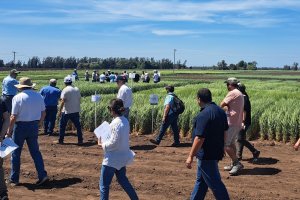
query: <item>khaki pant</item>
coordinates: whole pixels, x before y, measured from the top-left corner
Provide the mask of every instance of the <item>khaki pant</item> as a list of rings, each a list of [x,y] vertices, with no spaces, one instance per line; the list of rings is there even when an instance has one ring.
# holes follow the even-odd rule
[[[1,159],[0,157],[0,194],[4,193],[2,192],[7,192],[7,188],[4,177],[3,161],[2,157]]]

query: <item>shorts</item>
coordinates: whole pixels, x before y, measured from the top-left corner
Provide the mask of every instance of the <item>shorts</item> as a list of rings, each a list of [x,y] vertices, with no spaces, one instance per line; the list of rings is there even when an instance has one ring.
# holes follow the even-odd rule
[[[230,126],[226,133],[225,138],[225,146],[229,146],[234,145],[237,138],[238,133],[240,132],[241,128],[236,126]]]

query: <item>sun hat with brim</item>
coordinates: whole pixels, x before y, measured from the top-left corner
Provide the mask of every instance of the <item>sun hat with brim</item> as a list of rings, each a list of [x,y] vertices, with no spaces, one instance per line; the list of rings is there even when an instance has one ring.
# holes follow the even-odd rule
[[[72,83],[72,77],[70,76],[68,76],[64,78],[64,83]]]
[[[26,88],[34,88],[36,84],[34,83],[32,83],[31,79],[27,77],[23,77],[19,79],[19,84],[15,85],[14,86],[19,89]]]
[[[236,78],[232,77],[230,78],[229,78],[225,81],[224,82],[224,83],[231,84],[238,84],[239,82]]]

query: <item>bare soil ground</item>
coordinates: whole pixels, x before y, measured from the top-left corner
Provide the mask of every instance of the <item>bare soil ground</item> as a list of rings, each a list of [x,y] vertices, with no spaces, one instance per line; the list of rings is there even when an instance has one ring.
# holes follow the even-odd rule
[[[50,199],[61,200],[81,199],[90,200],[99,199],[99,193],[98,184],[103,152],[101,148],[96,145],[96,140],[92,133],[84,133],[85,143],[82,147],[76,144],[77,138],[75,134],[69,133],[65,139],[66,145],[60,145],[52,143],[57,139],[57,136],[50,137],[43,135],[39,137],[40,148],[44,158],[46,169],[51,180],[45,186],[35,187],[36,177],[36,171],[26,145],[24,145],[22,156],[20,186],[13,187],[9,187],[9,195],[12,200],[28,200],[37,199],[46,200]],[[229,192],[231,199],[255,200],[262,199],[267,200],[282,199],[286,200],[291,199],[300,199],[300,152],[294,152],[291,145],[270,142],[254,141],[255,146],[261,151],[261,157],[258,164],[251,163],[251,155],[248,150],[244,150],[244,159],[243,163],[245,168],[239,176],[229,176],[228,173],[222,170],[224,165],[229,163],[228,156],[219,163],[222,178]],[[172,142],[171,136],[162,141],[161,146],[157,147],[148,142],[151,136],[131,136],[131,147],[136,153],[136,158],[133,164],[127,167],[127,175],[134,186],[141,200],[163,200],[168,199],[177,200],[182,200],[189,199],[189,195],[193,188],[196,172],[196,162],[191,170],[187,169],[184,163],[190,149],[190,139],[182,139],[183,144],[180,148],[169,147]],[[111,186],[110,199],[115,200],[124,200],[128,199],[126,194],[114,179]],[[10,161],[7,157],[4,164],[7,178],[10,170]],[[213,194],[209,191],[206,199],[214,199]]]

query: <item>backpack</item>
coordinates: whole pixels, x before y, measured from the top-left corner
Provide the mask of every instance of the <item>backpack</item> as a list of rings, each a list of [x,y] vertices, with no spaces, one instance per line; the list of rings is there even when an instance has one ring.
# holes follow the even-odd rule
[[[172,111],[177,114],[178,114],[178,115],[183,113],[185,109],[185,106],[183,101],[178,98],[175,94],[169,94],[172,95],[174,97],[173,100],[173,105],[171,107]]]

